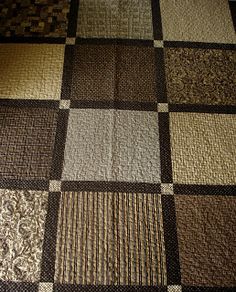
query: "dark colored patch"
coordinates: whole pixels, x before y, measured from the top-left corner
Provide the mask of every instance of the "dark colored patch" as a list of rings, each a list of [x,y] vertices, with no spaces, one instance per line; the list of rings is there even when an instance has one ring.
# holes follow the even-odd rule
[[[0,109],[0,158],[1,163],[0,174],[0,179],[23,179],[32,180],[49,179],[50,170],[54,145],[54,141],[56,128],[57,110],[41,108],[24,108],[2,107]]]

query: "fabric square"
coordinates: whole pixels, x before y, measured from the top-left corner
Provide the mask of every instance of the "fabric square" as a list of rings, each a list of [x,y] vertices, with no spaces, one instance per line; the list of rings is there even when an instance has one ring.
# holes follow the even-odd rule
[[[0,35],[8,37],[15,36],[33,37],[37,36],[44,37],[66,37],[67,32],[68,20],[67,16],[69,12],[70,5],[70,1],[60,0],[26,0],[22,1],[4,0],[0,4]]]
[[[118,38],[141,39],[153,39],[152,15],[151,4],[150,0],[123,0],[119,1],[113,0],[80,0],[77,29],[77,36],[88,38]]]
[[[161,0],[160,3],[164,40],[173,41],[188,41],[197,42],[220,43],[236,43],[236,37],[230,11],[228,1],[222,0],[181,0],[177,1],[167,0]]]
[[[158,138],[158,120],[156,112],[148,112],[94,109],[70,109],[64,160],[63,174],[62,176],[63,180],[102,181],[118,181],[145,182],[156,183],[160,181],[160,160]]]
[[[56,128],[57,118],[57,110],[40,108],[22,108],[0,107],[0,178],[15,179],[48,179],[50,173]]]
[[[175,48],[164,48],[165,58],[165,65],[168,100],[172,103],[181,103],[219,105],[236,105],[236,101],[235,96],[236,92],[234,84],[235,80],[236,52],[228,50],[210,49]]]
[[[236,116],[228,114],[226,115],[222,114],[190,113],[170,113],[171,148],[172,156],[173,179],[175,183],[186,184],[209,184],[216,185],[220,184],[224,185],[229,184],[235,184],[236,170],[236,146]]]
[[[56,283],[63,283],[95,285],[166,285],[166,264],[164,244],[163,224],[161,204],[160,196],[156,194],[149,194],[101,192],[62,192],[59,215],[56,254],[55,277],[54,279]]]
[[[44,235],[44,230],[48,196],[47,192],[35,191],[22,191],[0,190],[0,245],[1,249],[0,256],[0,280],[7,281],[14,281],[35,282],[40,280],[40,268],[42,252],[42,248]]]
[[[77,45],[75,48],[75,54],[73,66],[71,93],[71,99],[76,100],[89,100],[93,101],[102,100],[112,101],[114,100],[147,102],[151,101],[156,102],[155,63],[154,48],[150,47],[111,45]]]
[[[0,44],[0,65],[1,69],[0,76],[0,98],[23,99],[60,99],[62,78],[64,55],[64,45],[46,44]]]
[[[236,258],[235,253],[236,239],[235,241],[236,223],[235,217],[236,209],[236,202],[234,197],[220,196],[217,196],[192,196],[181,195],[175,197],[177,228],[179,250],[181,269],[182,284],[189,286],[224,287],[231,287],[235,286],[236,279],[235,270],[235,266]]]

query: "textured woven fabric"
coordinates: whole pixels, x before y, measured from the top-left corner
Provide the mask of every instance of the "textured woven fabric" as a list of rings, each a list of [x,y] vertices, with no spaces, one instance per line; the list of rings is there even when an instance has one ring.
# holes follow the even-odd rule
[[[227,0],[21,0],[2,0],[0,4],[0,292],[73,292],[77,291],[150,292],[234,292],[236,285],[236,200],[236,94],[235,85],[236,47],[235,20]]]

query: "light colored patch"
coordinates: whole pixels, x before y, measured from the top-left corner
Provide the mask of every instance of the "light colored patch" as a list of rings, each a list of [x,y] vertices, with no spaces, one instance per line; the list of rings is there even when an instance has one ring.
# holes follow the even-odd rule
[[[61,190],[61,181],[54,180],[50,180],[49,185],[49,191],[52,192],[60,192]]]
[[[172,194],[173,196],[173,184],[169,183],[162,183],[161,186],[161,193],[164,194]]]
[[[75,43],[76,38],[71,37],[67,37],[66,40],[66,44],[69,45],[74,45]]]
[[[159,48],[163,48],[164,46],[164,44],[162,40],[154,40],[154,47]]]
[[[70,107],[70,100],[60,100],[59,108],[62,109],[69,109]]]
[[[171,285],[167,287],[169,289],[166,291],[171,292],[182,292],[182,287],[178,285]]]
[[[53,292],[53,283],[43,282],[45,283],[39,283],[39,285],[38,292]]]
[[[168,103],[159,103],[158,102],[157,107],[158,112],[169,112],[169,110]]]

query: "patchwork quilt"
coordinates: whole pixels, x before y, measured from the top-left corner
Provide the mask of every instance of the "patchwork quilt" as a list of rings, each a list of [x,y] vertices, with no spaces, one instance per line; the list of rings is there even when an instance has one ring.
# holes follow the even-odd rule
[[[131,291],[162,292],[222,292],[233,291],[236,286],[236,109],[236,36],[233,24],[236,6],[231,4],[232,16],[228,0],[7,0],[2,0],[0,4],[0,291],[23,292],[49,292],[100,291],[127,292]]]

